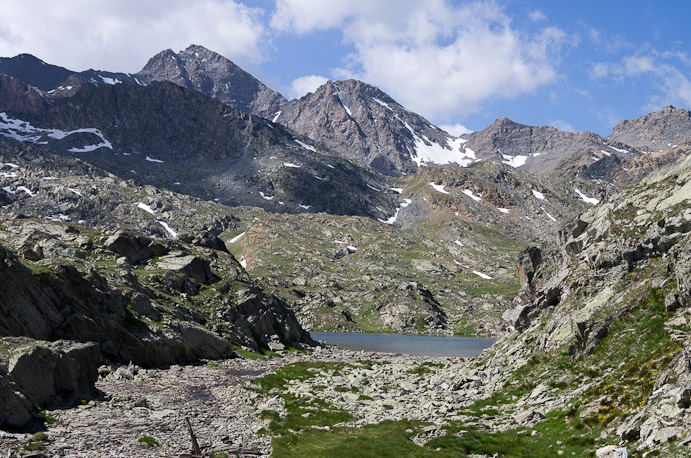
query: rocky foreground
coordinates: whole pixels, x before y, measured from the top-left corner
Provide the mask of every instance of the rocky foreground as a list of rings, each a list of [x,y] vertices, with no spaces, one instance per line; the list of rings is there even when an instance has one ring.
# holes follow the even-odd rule
[[[292,353],[268,359],[233,359],[199,365],[172,366],[168,369],[143,369],[132,365],[109,368],[102,365],[96,387],[103,393],[95,399],[69,409],[47,410],[46,440],[41,442],[45,450],[29,456],[86,457],[186,456],[191,450],[192,444],[186,423],[188,417],[204,457],[224,453],[234,456],[264,456],[270,454],[271,435],[257,434],[270,423],[260,418],[262,411],[273,410],[285,413],[282,399],[276,395],[265,396],[251,390],[254,379],[286,365],[301,362],[354,362],[362,360],[373,362],[372,368],[353,371],[346,376],[337,371],[323,371],[309,381],[292,383],[289,390],[305,398],[319,396],[353,412],[356,419],[343,426],[356,426],[397,418],[421,419],[437,425],[425,432],[434,434],[448,418],[448,413],[486,393],[499,380],[488,372],[469,368],[467,360],[456,358],[435,358],[360,352],[318,347],[311,353]],[[0,457],[27,456],[24,447],[32,441],[33,434],[0,432]],[[337,391],[345,383],[357,383],[372,399],[362,403],[354,396]],[[434,371],[418,375],[410,370],[426,362],[435,363]],[[139,439],[152,437],[157,443],[151,447]],[[383,386],[398,384],[397,390],[384,391]],[[326,382],[331,386],[325,390],[314,385]]]

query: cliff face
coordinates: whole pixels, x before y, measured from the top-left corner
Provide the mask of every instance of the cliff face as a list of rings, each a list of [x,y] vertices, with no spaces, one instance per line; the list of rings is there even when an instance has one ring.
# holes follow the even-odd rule
[[[691,425],[688,414],[691,373],[691,209],[691,158],[687,150],[677,163],[645,180],[640,184],[610,197],[563,228],[558,250],[544,252],[538,259],[526,251],[518,267],[523,271],[521,292],[504,316],[510,332],[492,353],[496,359],[493,364],[520,367],[521,379],[530,381],[530,386],[552,386],[558,383],[561,389],[553,392],[561,405],[573,405],[580,421],[591,422],[606,435],[628,443],[629,448],[662,449],[665,454],[684,441],[684,433]],[[517,386],[518,380],[509,378],[509,386]]]

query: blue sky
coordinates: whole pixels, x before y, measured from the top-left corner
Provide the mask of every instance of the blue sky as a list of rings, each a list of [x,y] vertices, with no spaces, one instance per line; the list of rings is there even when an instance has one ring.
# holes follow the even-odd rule
[[[473,2],[449,0],[195,0],[123,0],[116,2],[27,0],[23,2],[0,0],[0,55],[9,56],[28,51],[46,61],[77,70],[90,68],[137,72],[151,55],[167,47],[179,51],[194,42],[227,56],[273,88],[290,97],[302,95],[326,79],[357,78],[381,88],[404,106],[453,131],[463,126],[478,131],[503,115],[524,124],[551,125],[567,130],[591,130],[606,136],[620,119],[638,117],[668,104],[691,109],[691,49],[687,35],[691,1],[582,1],[484,0]]]

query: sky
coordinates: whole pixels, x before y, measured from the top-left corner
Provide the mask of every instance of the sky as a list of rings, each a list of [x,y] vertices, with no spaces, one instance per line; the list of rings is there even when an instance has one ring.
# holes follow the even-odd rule
[[[482,129],[503,115],[523,124],[550,125],[567,131],[593,131],[606,136],[620,120],[638,117],[670,104],[691,110],[691,47],[687,23],[691,17],[691,1],[603,0],[596,1],[502,0],[143,0],[0,0],[0,56],[10,57],[22,53],[31,53],[47,62],[78,71],[90,68],[134,73],[142,68],[150,57],[164,49],[182,50],[191,44],[202,45],[229,58],[270,87],[290,98],[301,97],[327,80],[355,78],[378,87],[406,107],[454,134]]]

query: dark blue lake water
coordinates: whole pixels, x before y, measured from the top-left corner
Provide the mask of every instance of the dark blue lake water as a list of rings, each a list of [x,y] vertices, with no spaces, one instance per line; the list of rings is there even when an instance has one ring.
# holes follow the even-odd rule
[[[476,356],[493,344],[494,339],[488,338],[448,337],[387,334],[329,332],[310,332],[312,338],[332,345],[351,350],[359,350],[429,356],[458,357],[469,357]]]

